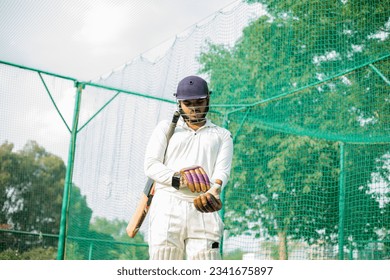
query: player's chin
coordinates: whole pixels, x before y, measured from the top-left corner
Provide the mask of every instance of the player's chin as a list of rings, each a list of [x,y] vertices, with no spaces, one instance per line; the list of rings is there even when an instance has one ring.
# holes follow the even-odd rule
[[[191,122],[203,122],[205,119],[205,114],[203,113],[198,113],[200,114],[196,114],[190,115],[189,120],[190,118]]]
[[[206,120],[204,118],[200,119],[202,118],[190,118],[190,122],[193,124],[202,123]]]

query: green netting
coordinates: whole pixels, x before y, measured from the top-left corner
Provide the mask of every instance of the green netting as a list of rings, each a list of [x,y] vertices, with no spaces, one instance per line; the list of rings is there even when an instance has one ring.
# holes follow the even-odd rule
[[[224,209],[220,212],[226,225],[222,248],[224,259],[390,259],[390,72],[390,22],[389,1],[330,1],[264,1],[237,2],[150,52],[164,51],[157,59],[149,60],[146,53],[93,83],[84,83],[76,90],[73,79],[22,67],[3,62],[0,67],[1,112],[1,141],[15,138],[21,130],[29,132],[28,138],[45,144],[45,148],[31,143],[20,151],[12,150],[7,142],[1,146],[1,195],[2,199],[1,236],[15,242],[1,242],[0,251],[19,248],[22,252],[38,247],[57,247],[51,240],[58,241],[58,258],[73,259],[147,259],[148,219],[135,240],[126,237],[125,227],[137,204],[146,179],[143,173],[143,157],[147,141],[155,125],[162,119],[170,119],[176,107],[173,96],[178,81],[186,75],[199,74],[207,79],[213,92],[210,117],[214,122],[231,130],[235,143],[232,174],[224,193]],[[44,150],[53,151],[46,144],[54,132],[50,129],[42,138],[39,126],[19,129],[30,111],[19,112],[27,98],[34,104],[45,103],[57,120],[50,124],[65,134],[61,157],[67,166],[66,173],[59,159]],[[28,212],[27,202],[40,196],[50,210],[42,211],[46,216]],[[27,161],[38,169],[31,174],[16,162]],[[58,163],[58,177],[46,179]],[[49,117],[42,112],[33,112],[44,119]],[[61,184],[61,194],[56,188],[59,179]]]

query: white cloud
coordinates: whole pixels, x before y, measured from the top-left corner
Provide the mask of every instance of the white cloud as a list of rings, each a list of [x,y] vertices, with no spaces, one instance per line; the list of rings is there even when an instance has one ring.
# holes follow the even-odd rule
[[[79,31],[75,34],[74,39],[81,42],[93,45],[103,45],[112,44],[124,36],[128,28],[128,12],[119,6],[111,6],[101,3],[100,5],[94,6],[86,12],[83,25]]]

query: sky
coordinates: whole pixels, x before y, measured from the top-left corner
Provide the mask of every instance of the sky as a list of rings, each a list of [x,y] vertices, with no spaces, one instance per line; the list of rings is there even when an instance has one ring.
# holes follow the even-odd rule
[[[60,1],[42,0],[0,0],[0,60],[14,63],[75,78],[86,81],[96,79],[120,67],[140,55],[175,37],[189,27],[203,20],[222,9],[237,2],[236,0],[87,0],[64,0]]]
[[[138,57],[153,53],[156,56],[160,47],[191,27],[208,19],[220,11],[239,4],[237,0],[65,0],[0,0],[0,60],[74,78],[80,81],[93,81],[107,75]],[[20,150],[28,139],[33,139],[48,150],[67,161],[69,134],[50,101],[45,95],[44,103],[27,92],[45,92],[37,76],[34,81],[14,67],[15,74],[11,74],[10,66],[2,72],[0,63],[0,142],[7,140],[15,145],[15,150]],[[73,110],[75,89],[71,83],[69,90],[55,100],[66,121],[70,126]],[[7,85],[7,75],[18,75],[18,86]],[[17,98],[20,92],[25,92],[22,98]]]
[[[99,81],[141,57],[151,60],[163,57],[176,38],[183,38],[197,26],[205,26],[219,16],[229,20],[226,29],[220,30],[216,26],[214,31],[224,39],[230,28],[234,30],[232,34],[241,34],[242,26],[251,15],[234,15],[242,10],[236,6],[244,7],[241,0],[58,0],[0,0],[0,62],[11,63],[75,79],[79,81]],[[0,63],[0,144],[6,141],[14,144],[14,151],[21,150],[28,140],[34,140],[49,152],[59,156],[66,162],[68,157],[70,130],[66,126],[71,127],[74,108],[75,89],[72,82],[64,86],[46,77],[49,90],[53,97],[53,103],[49,98],[42,82],[36,72],[26,71]],[[82,103],[87,105],[86,98],[84,94]],[[57,106],[62,116],[56,111],[53,104]]]

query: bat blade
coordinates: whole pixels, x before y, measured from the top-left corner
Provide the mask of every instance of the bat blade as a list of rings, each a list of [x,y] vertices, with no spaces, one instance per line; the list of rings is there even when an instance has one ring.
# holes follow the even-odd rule
[[[126,228],[126,231],[128,235],[133,239],[138,232],[145,219],[150,207],[154,192],[154,182],[152,182],[152,184],[150,192],[148,195],[144,193],[141,194],[141,197],[138,205]]]
[[[153,197],[155,190],[155,183],[152,179],[148,178],[146,185],[142,194],[138,205],[135,212],[130,220],[126,229],[127,234],[132,238],[134,238],[141,226],[149,210]],[[169,127],[167,134],[167,147],[169,142],[169,141],[173,134],[179,118],[180,117],[180,113],[176,111],[173,116],[172,121]],[[165,158],[165,153],[164,156]]]

